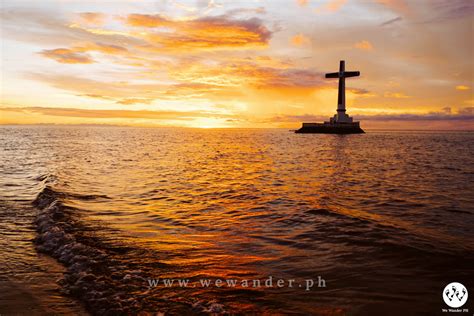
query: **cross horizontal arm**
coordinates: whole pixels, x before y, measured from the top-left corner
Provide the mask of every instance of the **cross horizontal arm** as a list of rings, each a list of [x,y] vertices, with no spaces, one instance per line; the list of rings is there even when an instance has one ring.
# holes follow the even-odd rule
[[[325,74],[325,78],[339,78],[339,72],[334,72],[336,73],[329,73]]]
[[[351,77],[360,76],[360,72],[358,71],[345,71],[344,73],[344,77]]]

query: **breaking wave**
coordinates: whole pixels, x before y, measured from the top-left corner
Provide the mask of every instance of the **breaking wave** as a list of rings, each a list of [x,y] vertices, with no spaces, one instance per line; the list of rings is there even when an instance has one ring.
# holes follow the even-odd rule
[[[73,296],[83,303],[89,312],[96,315],[116,315],[137,314],[141,312],[151,312],[155,313],[161,309],[169,314],[179,314],[192,312],[197,313],[213,310],[214,302],[205,303],[192,300],[180,299],[178,304],[172,300],[164,300],[149,289],[147,280],[152,277],[151,272],[146,263],[146,257],[143,250],[125,246],[116,246],[95,236],[94,232],[97,228],[88,227],[80,219],[75,209],[64,205],[61,200],[67,195],[56,191],[49,187],[45,187],[39,194],[33,203],[38,209],[38,214],[35,221],[37,233],[35,241],[37,251],[51,256],[59,261],[67,268],[67,272],[59,282],[63,288],[63,294]],[[134,263],[129,259],[137,256],[145,259],[143,265]],[[169,268],[164,264],[158,264],[154,262],[154,267]],[[108,229],[106,226],[99,229]]]

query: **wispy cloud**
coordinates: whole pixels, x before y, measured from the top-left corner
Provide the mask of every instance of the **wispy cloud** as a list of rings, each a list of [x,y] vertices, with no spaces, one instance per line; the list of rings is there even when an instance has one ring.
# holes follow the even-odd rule
[[[69,108],[36,107],[6,107],[4,108],[0,108],[0,112],[15,112],[39,114],[49,116],[72,117],[109,119],[118,118],[152,119],[171,120],[191,120],[197,118],[231,118],[235,115],[200,111],[190,111],[186,112],[182,111],[162,111],[140,110],[107,110],[91,109]]]
[[[434,112],[423,114],[404,113],[392,114],[376,114],[372,115],[360,114],[353,114],[354,118],[358,120],[377,121],[470,121],[474,120],[474,107],[460,108],[457,113],[445,112],[447,111]],[[295,122],[320,122],[329,118],[327,116],[308,114],[301,115],[280,115],[274,116],[268,119],[271,122],[278,122],[282,123]]]
[[[148,82],[137,81],[127,82],[116,80],[109,80],[105,81],[70,75],[51,73],[36,73],[26,74],[28,78],[49,84],[63,90],[70,91],[76,95],[81,95],[104,100],[110,100],[120,104],[132,104],[141,103],[146,104],[147,100],[162,99],[187,98],[206,98],[213,99],[219,95],[236,96],[242,93],[240,89],[249,88],[258,89],[263,87],[277,89],[282,87],[305,88],[316,88],[325,86],[329,84],[323,80],[323,73],[313,70],[296,68],[290,63],[265,56],[257,56],[253,58],[235,59],[210,64],[205,61],[184,60],[177,64],[161,65],[161,72],[165,71],[168,82],[162,83],[154,81]],[[255,93],[264,93],[257,90]],[[128,78],[133,78],[131,73]]]
[[[96,12],[83,12],[78,14],[81,20],[81,22],[92,25],[100,26],[104,24],[106,17],[106,15],[102,13]]]
[[[243,87],[247,86],[256,87],[317,87],[326,84],[322,79],[322,73],[312,70],[284,67],[276,67],[262,66],[255,62],[249,61],[230,61],[211,66],[205,64],[195,63],[191,65],[185,63],[170,70],[170,77],[178,81],[192,82],[217,86],[222,87]]]
[[[91,58],[86,52],[94,51],[99,52],[110,55],[123,54],[128,51],[126,48],[116,45],[105,44],[101,43],[85,43],[80,46],[77,46],[69,48],[61,48],[49,50],[44,50],[39,53],[43,56],[55,60],[60,63],[73,64],[89,64],[97,62]]]
[[[100,99],[113,101],[120,104],[131,104],[140,102],[131,102],[126,100],[139,101],[137,100],[164,99],[186,98],[201,95],[212,95],[219,87],[208,84],[193,82],[186,82],[170,84],[162,84],[154,82],[148,82],[144,83],[140,82],[108,81],[102,81],[69,75],[51,73],[47,74],[37,73],[27,74],[28,78],[46,83],[56,88],[71,92],[75,95],[80,95]]]
[[[380,24],[380,26],[387,26],[403,20],[404,19],[400,16],[399,15],[398,17],[388,20]]]
[[[385,98],[389,98],[402,99],[410,98],[412,97],[401,92],[385,92],[384,95]]]
[[[155,99],[137,98],[126,98],[124,99],[119,100],[115,103],[126,105],[139,104],[151,104],[154,100]]]
[[[71,50],[73,50],[79,52],[95,51],[104,53],[105,54],[122,54],[128,52],[127,48],[117,45],[108,44],[100,43],[85,43],[85,44],[71,48]]]
[[[356,118],[362,120],[394,121],[459,121],[470,121],[474,120],[474,114],[472,108],[467,108],[463,109],[460,109],[458,113],[453,113],[449,114],[444,112],[433,112],[425,114],[413,114],[409,113],[403,114],[388,114],[366,115],[356,115]]]
[[[376,96],[376,94],[366,89],[350,88],[346,90],[350,91],[349,92],[354,94],[358,96],[359,97],[372,97]]]
[[[48,50],[44,50],[39,53],[45,57],[53,59],[60,63],[73,64],[90,64],[95,62],[90,56],[76,52],[74,50],[63,48],[57,48],[59,49]]]

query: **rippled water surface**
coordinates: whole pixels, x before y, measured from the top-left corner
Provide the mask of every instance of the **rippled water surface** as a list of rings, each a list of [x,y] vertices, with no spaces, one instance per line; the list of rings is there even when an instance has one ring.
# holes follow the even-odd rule
[[[447,132],[371,132],[361,135],[302,135],[283,130],[158,129],[106,127],[5,127],[0,128],[0,171],[2,260],[10,263],[0,267],[4,287],[22,284],[26,292],[33,293],[54,311],[71,312],[71,299],[79,300],[90,313],[129,313],[163,311],[171,314],[221,312],[283,313],[336,315],[343,314],[437,313],[444,307],[440,293],[448,282],[459,281],[474,293],[474,189],[474,134]],[[199,287],[200,279],[263,280],[269,278],[300,281],[322,277],[327,286],[306,291],[304,287],[260,288]],[[189,279],[193,287],[147,287],[149,278]],[[18,276],[18,271],[34,280],[42,279],[37,285],[42,291],[31,289],[33,281]]]

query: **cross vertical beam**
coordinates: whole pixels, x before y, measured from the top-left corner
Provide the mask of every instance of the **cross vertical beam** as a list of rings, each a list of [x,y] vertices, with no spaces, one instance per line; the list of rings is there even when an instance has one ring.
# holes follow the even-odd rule
[[[343,112],[340,114],[342,114],[346,111],[345,106],[345,78],[359,76],[361,72],[357,71],[345,71],[345,61],[341,59],[340,63],[339,72],[331,73],[327,73],[324,78],[339,78],[338,93],[338,101],[337,112]]]
[[[345,106],[345,78],[344,74],[345,70],[345,62],[346,61],[342,60],[340,61],[339,74],[338,95],[338,101],[337,112],[344,112],[346,111]]]

